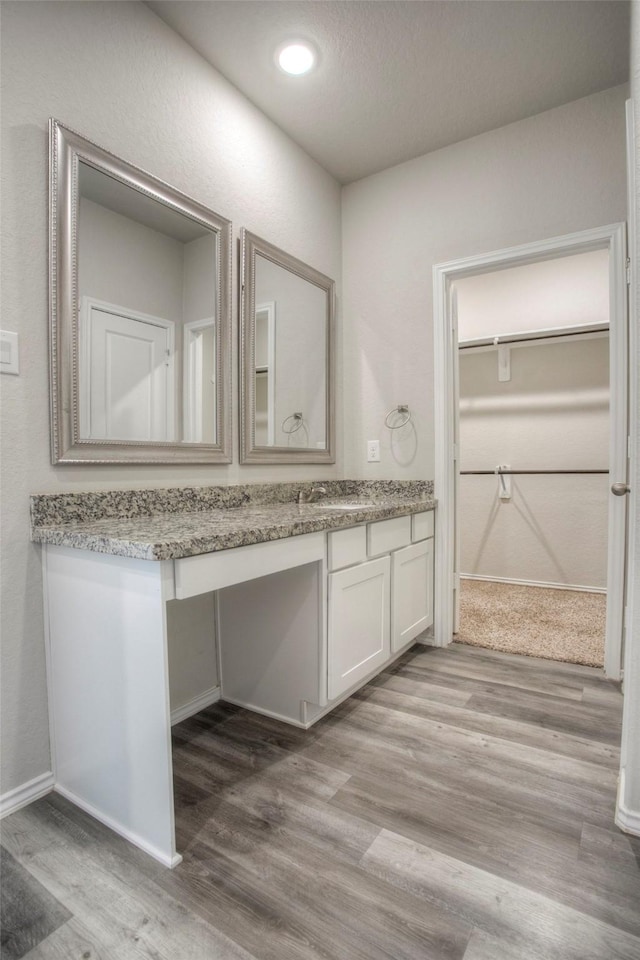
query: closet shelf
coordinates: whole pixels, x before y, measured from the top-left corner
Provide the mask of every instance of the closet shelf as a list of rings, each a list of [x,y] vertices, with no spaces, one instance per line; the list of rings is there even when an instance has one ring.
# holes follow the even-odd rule
[[[572,475],[585,474],[589,475],[598,474],[609,474],[609,469],[531,469],[527,470],[509,469],[492,469],[490,470],[460,470],[460,475],[489,475],[493,476],[498,475]]]
[[[561,328],[550,328],[511,334],[507,334],[463,340],[459,341],[458,346],[460,350],[470,349],[480,347],[492,347],[505,346],[552,340],[592,334],[605,333],[609,332],[609,323],[595,324],[574,325]]]

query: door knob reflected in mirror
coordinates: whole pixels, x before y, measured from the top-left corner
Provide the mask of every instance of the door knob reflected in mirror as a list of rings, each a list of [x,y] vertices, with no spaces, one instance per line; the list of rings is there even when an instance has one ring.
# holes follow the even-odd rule
[[[617,482],[612,484],[611,491],[614,495],[619,496],[623,496],[629,493],[630,489],[629,485],[623,482]]]

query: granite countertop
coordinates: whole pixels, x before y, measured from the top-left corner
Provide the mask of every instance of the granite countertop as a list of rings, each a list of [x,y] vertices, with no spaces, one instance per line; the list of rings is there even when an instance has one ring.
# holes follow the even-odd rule
[[[407,515],[435,508],[431,483],[405,481],[369,483],[354,481],[319,481],[327,490],[327,494],[314,503],[299,505],[291,495],[301,489],[310,489],[310,483],[176,489],[167,491],[118,491],[109,493],[32,496],[32,518],[31,539],[36,542],[79,548],[101,553],[147,560],[175,559],[315,532],[342,529],[359,523]],[[348,509],[331,509],[331,503],[353,503]]]

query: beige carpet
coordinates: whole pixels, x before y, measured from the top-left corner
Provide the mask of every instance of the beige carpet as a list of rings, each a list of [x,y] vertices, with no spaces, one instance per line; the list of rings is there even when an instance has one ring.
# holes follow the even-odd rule
[[[462,580],[460,631],[454,639],[458,642],[508,652],[543,658],[602,667],[604,660],[606,595],[602,594],[515,585],[486,581]]]

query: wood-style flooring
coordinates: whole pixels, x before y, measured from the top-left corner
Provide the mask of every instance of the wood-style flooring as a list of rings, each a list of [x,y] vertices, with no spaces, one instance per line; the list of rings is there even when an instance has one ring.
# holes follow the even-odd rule
[[[640,960],[640,839],[624,835],[613,824],[619,756],[621,695],[592,668],[518,657],[455,644],[445,650],[417,647],[307,732],[221,703],[174,727],[174,760],[178,848],[185,861],[171,872],[56,795],[50,795],[3,820],[5,907],[2,937],[5,960],[273,960]]]

